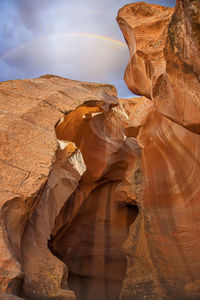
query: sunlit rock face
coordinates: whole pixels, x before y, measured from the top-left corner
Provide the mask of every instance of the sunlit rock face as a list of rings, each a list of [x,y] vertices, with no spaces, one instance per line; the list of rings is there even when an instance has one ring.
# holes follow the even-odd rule
[[[165,7],[158,5],[153,5],[142,2],[129,4],[119,10],[117,20],[129,48],[130,56],[129,62],[126,69],[124,78],[127,85],[132,92],[139,95],[143,95],[151,99],[152,87],[160,75],[164,72],[166,64],[163,51],[167,36],[167,26],[170,21],[174,9]]]
[[[153,110],[152,102],[145,98],[117,99],[115,87],[109,85],[79,82],[49,75],[30,80],[20,80],[1,83],[2,121],[1,135],[4,146],[1,156],[2,163],[8,166],[1,169],[3,180],[1,195],[1,244],[2,254],[0,262],[1,266],[1,298],[8,299],[20,297],[27,299],[95,299],[118,299],[127,266],[126,257],[122,249],[123,244],[127,238],[130,224],[134,223],[138,213],[138,208],[135,201],[137,195],[127,186],[130,181],[130,169],[137,168],[141,153],[141,149],[132,133],[144,124]]]
[[[200,172],[199,168],[200,164],[199,148],[200,144],[199,127],[199,104],[200,96],[199,69],[200,45],[199,40],[200,12],[199,1],[183,1],[179,0],[171,19],[172,9],[166,9],[156,6],[143,3],[127,5],[119,11],[118,21],[129,46],[131,58],[125,74],[126,81],[131,90],[147,96],[152,99],[154,107],[145,124],[140,128],[139,132],[132,132],[141,148],[141,162],[138,166],[136,174],[139,181],[139,186],[137,196],[135,200],[139,208],[139,214],[135,223],[131,226],[128,238],[125,243],[125,250],[128,260],[128,264],[120,298],[124,300],[135,299],[200,299],[199,283],[200,271],[200,262],[199,205],[200,195],[199,178]],[[138,60],[133,56],[142,45],[149,42],[152,38],[151,34],[146,35],[145,28],[156,27],[154,21],[150,18],[154,13],[158,17],[164,14],[169,16],[160,19],[160,27],[154,33],[159,35],[162,28],[162,57],[158,55],[157,49],[144,47],[143,51],[147,54],[146,49],[152,49],[151,56],[148,50],[148,65],[155,65],[156,58],[162,62],[162,67],[152,81],[151,73],[141,72],[142,76],[141,84],[149,89],[149,93],[135,79],[136,73],[131,73],[138,70]],[[135,25],[143,23],[145,14],[146,24],[142,27]],[[134,176],[129,176],[133,187]],[[146,62],[143,54],[142,63]]]
[[[106,113],[113,107],[117,105],[116,89],[109,85],[79,82],[49,75],[31,80],[18,80],[1,83],[0,87],[1,99],[1,142],[3,146],[0,153],[2,166],[1,171],[1,189],[0,193],[1,205],[1,259],[0,263],[1,293],[5,299],[11,294],[21,295],[30,299],[42,299],[46,297],[50,299],[57,297],[64,299],[75,299],[75,294],[67,289],[67,268],[65,264],[51,254],[47,244],[54,227],[55,220],[70,197],[76,189],[82,176],[87,169],[81,152],[72,141],[58,141],[55,132],[55,126],[65,114],[84,103],[89,103],[88,112],[91,104]]]

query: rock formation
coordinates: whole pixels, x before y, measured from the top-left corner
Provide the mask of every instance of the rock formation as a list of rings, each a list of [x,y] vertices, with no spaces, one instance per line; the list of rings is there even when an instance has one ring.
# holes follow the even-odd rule
[[[121,299],[179,299],[199,299],[200,295],[199,283],[200,269],[200,260],[199,209],[200,189],[199,182],[199,174],[200,158],[199,154],[200,138],[199,134],[200,108],[200,91],[199,74],[200,42],[199,38],[200,28],[200,1],[183,1],[179,0],[171,19],[172,10],[142,3],[128,5],[121,9],[117,19],[129,45],[131,58],[125,74],[125,79],[129,87],[133,90],[152,99],[154,108],[145,125],[141,127],[136,139],[141,147],[141,160],[140,175],[142,179],[139,201],[135,200],[139,208],[139,214],[136,221],[132,226],[124,247],[128,257],[128,264],[126,274],[121,293]],[[146,47],[141,48],[144,43],[152,43],[158,36],[162,36],[162,44],[160,43],[158,48]],[[142,84],[148,88],[148,93],[139,82],[134,80],[133,72],[140,70]],[[147,73],[141,68],[145,65],[150,67],[151,72]],[[165,15],[158,22],[156,18],[161,15]],[[141,54],[138,61],[137,50]],[[141,23],[144,27],[136,26]]]
[[[65,114],[84,103],[89,112],[91,106],[101,110],[106,111],[117,103],[116,92],[115,88],[108,85],[79,82],[53,76],[48,75],[32,80],[19,80],[1,83],[0,87],[1,93],[1,144],[1,192],[0,196],[1,202],[1,247],[2,251],[1,264],[1,294],[20,294],[22,289],[25,297],[40,299],[44,296],[55,297],[63,297],[63,299],[74,299],[74,293],[61,289],[61,282],[67,267],[48,251],[47,243],[54,226],[54,221],[69,197],[77,187],[80,177],[85,171],[85,165],[81,153],[74,144],[60,141],[60,151],[56,137],[54,127]]]
[[[128,99],[117,99],[116,89],[111,85],[80,82],[51,75],[46,75],[32,80],[17,80],[0,83],[1,123],[0,177],[1,181],[0,194],[1,213],[0,236],[1,257],[0,262],[0,299],[61,299],[76,300],[185,299],[200,299],[200,255],[199,212],[200,187],[199,182],[200,162],[200,4],[197,0],[178,0],[175,9],[143,3],[128,4],[119,11],[117,20],[127,42],[130,52],[130,58],[125,74],[125,80],[129,89],[143,97]]]
[[[117,18],[118,23],[123,33],[129,49],[130,55],[130,59],[126,69],[124,78],[127,85],[132,92],[139,95],[143,95],[151,99],[152,97],[152,87],[160,75],[164,72],[166,64],[164,56],[164,48],[168,30],[167,26],[171,18],[174,9],[165,7],[158,5],[153,5],[142,2],[129,4],[119,10]]]
[[[68,289],[68,285],[74,290],[78,299],[93,299],[96,294],[96,288],[99,289],[99,299],[116,298],[119,294],[126,267],[126,259],[121,246],[127,237],[129,226],[136,218],[138,211],[136,206],[130,208],[123,200],[129,192],[122,180],[129,164],[134,165],[141,151],[134,138],[125,136],[125,131],[136,123],[140,126],[151,112],[153,107],[152,103],[144,97],[140,104],[137,99],[128,100],[122,99],[117,100],[115,88],[109,85],[78,82],[50,75],[30,80],[19,80],[1,83],[1,93],[3,124],[1,128],[2,143],[1,160],[6,167],[2,167],[1,216],[2,244],[1,273],[1,291],[3,299],[9,298],[11,294],[29,299],[75,299],[74,291]],[[145,111],[135,119],[138,110]],[[71,275],[68,281],[68,267]],[[119,198],[119,193],[124,196]]]

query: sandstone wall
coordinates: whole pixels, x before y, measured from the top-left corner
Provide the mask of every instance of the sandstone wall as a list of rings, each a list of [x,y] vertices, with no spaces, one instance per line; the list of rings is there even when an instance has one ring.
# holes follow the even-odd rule
[[[179,0],[173,14],[173,9],[142,3],[129,4],[120,10],[117,19],[129,46],[130,52],[130,60],[125,73],[125,80],[132,91],[150,98],[155,106],[145,125],[141,127],[136,138],[142,150],[141,165],[142,182],[138,204],[140,211],[136,221],[132,227],[125,245],[125,250],[128,257],[128,267],[121,294],[121,299],[183,299],[198,299],[200,295],[199,285],[200,267],[199,203],[200,196],[199,185],[199,170],[200,162],[199,149],[200,93],[199,71],[200,45],[199,41],[200,23],[200,12],[199,1],[183,1]]]

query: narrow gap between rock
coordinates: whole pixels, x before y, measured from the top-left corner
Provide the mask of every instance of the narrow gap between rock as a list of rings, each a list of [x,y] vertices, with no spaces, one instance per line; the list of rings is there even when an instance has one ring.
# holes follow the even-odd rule
[[[122,249],[124,243],[128,235],[129,227],[135,220],[138,214],[138,206],[125,203],[127,201],[120,202],[118,193],[116,189],[123,180],[126,171],[128,167],[130,158],[124,145],[124,134],[115,112],[101,113],[99,107],[90,101],[89,106],[85,105],[66,115],[58,124],[56,130],[56,134],[60,141],[69,141],[74,142],[81,152],[83,156],[86,166],[86,171],[83,175],[77,188],[72,195],[68,198],[60,213],[56,218],[50,239],[48,242],[48,247],[53,254],[66,264],[69,271],[68,278],[63,278],[62,283],[62,288],[69,288],[75,292],[77,300],[115,300],[119,299],[120,292],[126,269],[127,261]],[[116,118],[117,130],[113,132],[113,130],[108,121],[111,117]],[[116,145],[117,151],[109,152],[118,138],[120,146]],[[104,171],[102,171],[103,176],[96,179],[99,176],[98,167],[100,171],[104,164]],[[98,128],[98,135],[92,131],[93,128]],[[108,167],[104,162],[109,159],[113,163],[108,162]],[[90,113],[99,112],[95,117]],[[96,149],[95,144],[102,149]],[[97,150],[95,156],[93,150]],[[98,162],[102,159],[102,164]],[[89,117],[84,118],[85,114]],[[121,142],[119,137],[121,134]]]
[[[78,214],[70,225],[66,223],[57,234],[52,235],[48,245],[53,254],[65,263],[69,269],[68,280],[63,279],[63,284],[62,288],[68,288],[74,290],[77,300],[115,300],[119,299],[122,282],[124,278],[126,269],[126,257],[122,250],[122,246],[128,235],[129,226],[134,222],[138,214],[138,209],[137,205],[123,204],[114,201],[114,192],[115,186],[119,183],[113,182],[109,182],[99,186],[90,193],[88,197],[84,202]],[[74,204],[72,200],[70,205],[66,205],[63,210],[60,217],[55,221],[60,224],[62,216],[67,216],[71,208]],[[76,200],[76,191],[70,198]]]

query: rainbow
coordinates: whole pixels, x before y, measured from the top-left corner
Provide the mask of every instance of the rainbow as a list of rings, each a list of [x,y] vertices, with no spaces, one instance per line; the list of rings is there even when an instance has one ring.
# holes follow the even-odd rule
[[[33,40],[27,43],[25,43],[19,46],[0,56],[0,60],[2,60],[17,52],[33,45],[41,41],[52,38],[71,36],[73,37],[80,36],[84,37],[100,39],[106,41],[113,43],[117,46],[128,48],[126,47],[128,46],[124,43],[118,40],[113,39],[107,36],[100,35],[91,33],[79,32],[73,32],[71,33],[62,33],[50,35],[43,36]]]

